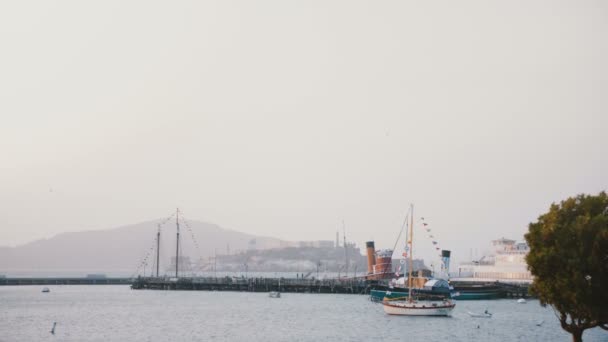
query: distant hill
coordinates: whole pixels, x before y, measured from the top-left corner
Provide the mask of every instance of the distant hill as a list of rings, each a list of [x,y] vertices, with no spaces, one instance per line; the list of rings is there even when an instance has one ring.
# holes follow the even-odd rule
[[[0,247],[0,274],[8,273],[12,270],[52,271],[80,271],[84,274],[96,272],[110,273],[123,272],[134,272],[147,253],[154,254],[151,249],[155,244],[158,221],[150,221],[107,230],[62,233],[51,238],[35,241],[18,247]],[[186,225],[181,225],[181,248],[184,255],[196,260],[213,256],[217,247],[218,253],[227,254],[230,248],[230,254],[246,250],[251,247],[258,249],[278,248],[288,243],[284,241],[274,238],[253,235],[222,228],[217,225],[198,221],[189,221],[190,231]],[[175,254],[175,226],[169,223],[163,226],[161,234],[161,267],[169,265],[171,256]],[[197,249],[191,235],[193,234],[198,244]]]

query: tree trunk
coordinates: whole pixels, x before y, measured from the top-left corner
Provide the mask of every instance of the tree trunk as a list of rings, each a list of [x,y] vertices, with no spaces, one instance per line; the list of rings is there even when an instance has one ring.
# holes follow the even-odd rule
[[[575,342],[583,342],[582,337],[584,330],[582,329],[574,329],[570,332],[572,335],[572,341]]]

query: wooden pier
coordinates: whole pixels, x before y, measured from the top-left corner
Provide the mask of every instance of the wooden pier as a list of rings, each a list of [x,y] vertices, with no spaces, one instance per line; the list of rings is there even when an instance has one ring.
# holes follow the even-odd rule
[[[388,290],[387,281],[379,280],[365,280],[364,278],[318,279],[297,278],[231,277],[183,277],[179,278],[159,277],[115,278],[68,277],[32,278],[25,277],[13,278],[0,277],[0,286],[7,285],[19,286],[38,285],[48,286],[53,285],[131,285],[131,289],[172,290],[223,291],[258,292],[268,292],[272,291],[302,293],[329,293],[352,294],[369,294],[372,289],[379,290]],[[496,298],[529,298],[529,284],[511,284],[494,282],[494,285],[501,294]],[[487,283],[453,282],[454,287],[475,284],[487,284]]]
[[[231,277],[215,278],[211,277],[191,278],[140,278],[135,279],[132,284],[132,289],[177,290],[228,291],[255,292],[268,292],[272,291],[302,293],[331,293],[354,294],[369,294],[370,290],[379,284],[375,281],[367,281],[363,279],[328,279],[324,280],[312,279],[274,278],[243,278]]]
[[[2,277],[0,280],[0,286],[5,285],[128,285],[133,282],[133,278],[98,278],[76,277],[71,277],[31,278],[27,277],[9,278]]]

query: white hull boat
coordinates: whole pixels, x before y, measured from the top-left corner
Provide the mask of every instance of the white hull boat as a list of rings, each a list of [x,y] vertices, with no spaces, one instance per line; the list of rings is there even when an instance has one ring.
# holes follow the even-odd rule
[[[492,314],[490,313],[475,313],[468,311],[469,316],[477,318],[491,318],[492,316]]]
[[[414,223],[413,219],[414,211],[413,205],[411,205],[408,215],[410,219],[409,230],[409,234],[406,233],[406,239],[408,247],[405,248],[409,258],[408,292],[408,296],[406,300],[396,300],[384,299],[382,303],[385,313],[392,315],[415,316],[450,316],[455,304],[449,300],[438,300],[434,301],[430,300],[417,300],[413,298],[412,290],[413,286],[412,280],[413,260],[413,237],[414,231],[413,229]]]
[[[280,298],[281,296],[280,292],[275,291],[271,291],[270,293],[269,291],[269,297],[272,298]]]
[[[392,315],[417,316],[451,316],[451,313],[455,306],[452,302],[415,301],[410,302],[408,301],[383,301],[383,305],[385,313]]]

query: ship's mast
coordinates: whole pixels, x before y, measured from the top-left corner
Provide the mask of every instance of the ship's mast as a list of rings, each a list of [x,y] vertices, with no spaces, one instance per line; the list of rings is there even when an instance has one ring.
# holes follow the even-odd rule
[[[410,227],[409,242],[408,240],[409,246],[409,262],[408,287],[408,300],[410,303],[413,302],[412,296],[413,278],[412,280],[413,258],[413,221],[414,213],[413,204],[411,204],[411,208],[410,213],[411,213],[410,222]]]
[[[345,225],[344,220],[342,220],[343,226],[343,238],[344,242],[345,258],[345,267],[346,269],[345,272],[347,278],[348,276],[349,262],[348,257],[347,244],[346,240]]]
[[[179,255],[179,238],[180,234],[179,227],[179,210],[177,207],[176,214],[176,229],[177,233],[176,236],[176,259],[175,276],[177,279],[178,275]]]
[[[159,256],[160,250],[159,252],[160,242],[160,224],[158,224],[157,239],[157,246],[156,265],[156,276],[158,279],[159,275]]]

